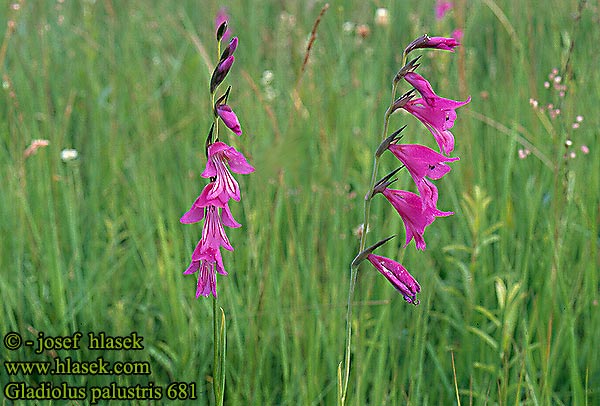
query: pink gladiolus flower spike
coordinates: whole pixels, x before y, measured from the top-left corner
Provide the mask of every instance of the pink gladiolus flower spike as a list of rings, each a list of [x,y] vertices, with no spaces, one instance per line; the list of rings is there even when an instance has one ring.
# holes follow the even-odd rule
[[[215,142],[208,147],[208,160],[205,169],[200,176],[207,178],[215,178],[215,184],[212,189],[207,195],[207,199],[213,199],[225,192],[231,198],[237,201],[240,201],[240,192],[238,184],[229,171],[224,163],[228,163],[231,171],[240,174],[247,174],[253,172],[254,168],[248,162],[244,156],[233,148],[222,142]]]
[[[403,296],[406,302],[418,305],[420,301],[416,299],[416,295],[421,289],[419,284],[409,272],[399,263],[388,258],[373,254],[369,254],[367,258],[376,268],[381,274],[385,276],[388,280]]]

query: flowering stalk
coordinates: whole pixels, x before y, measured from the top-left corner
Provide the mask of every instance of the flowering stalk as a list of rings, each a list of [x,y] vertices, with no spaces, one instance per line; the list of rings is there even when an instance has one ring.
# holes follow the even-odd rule
[[[231,173],[246,174],[255,171],[242,154],[219,139],[219,120],[237,136],[242,134],[241,126],[236,115],[228,104],[231,87],[228,87],[224,94],[217,98],[216,92],[234,64],[234,53],[238,44],[238,37],[233,37],[221,53],[221,43],[228,32],[227,21],[220,16],[217,20],[218,24],[216,33],[218,61],[211,77],[209,89],[213,108],[213,120],[205,144],[206,166],[201,176],[210,180],[204,188],[189,210],[181,217],[180,222],[186,224],[204,221],[201,238],[193,252],[190,264],[184,274],[198,273],[196,292],[196,297],[212,295],[214,357],[213,362],[213,392],[216,405],[221,406],[224,400],[226,336],[225,314],[222,307],[218,318],[217,285],[217,274],[227,275],[221,253],[221,247],[232,252],[233,248],[225,232],[225,227],[236,228],[242,226],[233,217],[229,207],[230,198],[238,202],[241,198],[239,185]]]
[[[394,207],[404,222],[406,234],[406,246],[414,238],[417,249],[425,250],[425,243],[423,236],[424,230],[438,217],[451,215],[453,212],[444,212],[437,209],[438,190],[427,178],[437,180],[449,172],[451,168],[445,163],[459,160],[445,156],[454,150],[454,138],[450,131],[456,118],[456,109],[470,101],[460,102],[439,97],[433,91],[429,83],[421,76],[415,73],[420,56],[406,63],[408,54],[414,50],[425,48],[447,50],[451,51],[459,45],[456,39],[423,35],[410,43],[404,50],[402,67],[393,79],[391,102],[384,115],[381,143],[374,154],[372,173],[368,191],[365,197],[364,216],[359,246],[359,252],[350,265],[350,283],[347,303],[345,349],[344,359],[338,366],[338,405],[343,406],[346,402],[351,363],[352,315],[352,303],[360,264],[366,259],[401,293],[407,302],[418,305],[420,301],[415,297],[420,291],[421,287],[402,265],[391,259],[373,254],[374,250],[389,241],[392,237],[383,240],[365,249],[369,228],[371,201],[375,195],[381,193]],[[440,149],[441,154],[423,145],[407,144],[397,144],[406,125],[387,137],[390,115],[400,109],[404,109],[424,124],[433,135]],[[403,168],[407,168],[420,194],[387,188],[397,179],[391,179]],[[403,165],[379,181],[377,179],[380,160],[386,150],[390,150]],[[396,99],[397,88],[402,79],[415,88]],[[416,92],[420,94],[421,98],[414,98]]]

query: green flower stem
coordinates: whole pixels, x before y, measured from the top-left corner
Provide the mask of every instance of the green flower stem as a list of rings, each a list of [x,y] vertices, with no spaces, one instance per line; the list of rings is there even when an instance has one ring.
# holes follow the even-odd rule
[[[217,317],[217,297],[213,295],[213,342],[214,353],[213,364],[213,391],[215,399],[215,405],[222,405],[222,401],[220,404],[218,399],[222,398],[221,393],[221,386],[220,377],[221,375],[219,369],[220,362],[219,357],[219,341],[220,343],[219,337]]]
[[[217,315],[218,301],[216,295],[213,295],[212,308],[213,306],[213,346],[214,350],[213,367],[213,392],[216,406],[222,406],[224,399],[225,369],[225,325],[225,318],[223,309],[221,308],[221,327],[220,331]],[[218,141],[218,118],[214,112],[215,96],[216,91],[211,94],[213,112],[214,134],[213,143]],[[221,40],[217,41],[217,58],[220,58],[221,50]],[[215,292],[217,282],[215,277]]]
[[[346,344],[344,360],[344,364],[343,383],[342,384],[341,363],[338,368],[338,406],[344,406],[346,399],[350,372],[351,354],[351,343],[352,333],[351,329],[352,319],[352,303],[360,262],[350,266],[351,274],[347,305],[346,322]],[[377,178],[377,174],[381,158],[374,154],[374,161],[371,179],[369,189],[367,195],[365,196],[364,219],[359,247],[359,253],[365,249],[369,224],[371,203],[374,188]],[[386,111],[384,118],[384,122],[381,141],[386,138],[389,124],[389,118],[392,112],[392,107],[394,103],[397,87],[397,83],[393,83],[392,90],[392,96],[390,106]]]

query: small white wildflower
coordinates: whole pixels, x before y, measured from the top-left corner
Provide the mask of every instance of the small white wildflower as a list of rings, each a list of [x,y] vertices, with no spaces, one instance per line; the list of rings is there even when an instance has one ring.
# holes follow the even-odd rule
[[[343,24],[342,28],[345,33],[352,33],[354,30],[355,24],[351,22],[348,21]]]
[[[61,152],[61,158],[63,162],[66,162],[74,160],[78,158],[78,154],[77,150],[73,149],[63,149]]]
[[[379,8],[376,10],[375,19],[375,24],[381,26],[388,26],[389,24],[389,13],[387,9],[385,8]]]
[[[265,70],[262,75],[261,82],[261,83],[263,86],[267,86],[272,83],[272,82],[274,78],[274,73],[270,70]]]

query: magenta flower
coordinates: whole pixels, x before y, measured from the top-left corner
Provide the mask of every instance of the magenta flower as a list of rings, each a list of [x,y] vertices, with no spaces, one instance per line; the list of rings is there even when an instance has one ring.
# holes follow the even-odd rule
[[[217,298],[216,287],[216,272],[222,275],[228,275],[224,268],[224,267],[219,249],[210,248],[202,249],[199,243],[192,256],[192,261],[184,273],[187,275],[199,272],[198,277],[196,295],[197,299],[200,295],[207,297],[212,293]]]
[[[454,150],[454,135],[446,128],[447,122],[452,117],[442,110],[431,107],[424,102],[423,98],[418,98],[408,102],[402,107],[407,111],[421,121],[434,137],[442,153],[448,155]]]
[[[216,106],[216,111],[218,115],[222,120],[226,126],[232,130],[238,136],[242,135],[242,132],[240,124],[236,115],[232,110],[231,107],[226,104],[220,104]]]
[[[459,160],[459,157],[447,157],[425,146],[417,144],[391,144],[388,148],[406,167],[415,181],[427,177],[434,180],[440,179],[452,169],[445,162],[453,162]]]
[[[403,78],[416,89],[421,95],[424,100],[430,107],[437,108],[446,111],[452,111],[455,113],[456,109],[470,102],[470,96],[466,101],[462,102],[440,97],[434,92],[429,82],[420,75],[415,72],[408,72]],[[452,127],[454,120],[452,120],[452,124],[448,128]],[[457,117],[454,113],[454,119]]]
[[[226,8],[225,7],[221,7],[217,13],[215,19],[215,30],[218,30],[222,23],[227,22],[228,22],[229,18],[229,16]],[[228,27],[221,38],[223,42],[227,42],[229,38],[231,35],[231,31],[229,27]]]
[[[454,48],[461,44],[454,38],[438,37],[429,37],[422,47],[423,48],[431,48],[435,49],[446,50],[454,52]]]
[[[416,295],[421,289],[419,284],[409,272],[399,263],[388,258],[370,253],[367,258],[376,268],[381,274],[385,276],[388,280],[403,296],[406,301],[413,304],[418,305],[419,301],[416,299]]]
[[[405,80],[413,86],[423,97],[411,100],[406,103],[403,108],[420,120],[430,131],[433,135],[441,151],[447,155],[453,151],[454,147],[454,138],[452,134],[449,130],[453,127],[457,116],[456,109],[470,102],[470,97],[464,102],[457,101],[440,97],[433,90],[429,82],[420,75],[414,72],[410,72],[405,75]]]
[[[230,243],[224,229],[225,222],[230,227],[240,227],[241,225],[234,220],[229,211],[222,210],[220,215],[218,208],[214,206],[209,206],[205,208],[205,220],[202,232],[202,236],[199,245],[202,245],[203,249],[208,248],[218,249],[221,247],[233,252],[233,248]]]
[[[449,158],[425,146],[416,144],[391,144],[388,148],[404,165],[407,168],[417,187],[424,204],[428,201],[427,196],[430,196],[428,182],[424,182],[425,177],[436,180],[448,173],[452,169],[445,163],[459,160],[459,157]]]
[[[435,11],[435,15],[437,20],[441,20],[447,13],[449,11],[453,8],[453,4],[451,2],[442,0],[437,0],[436,2]]]
[[[213,187],[206,196],[207,199],[215,199],[225,193],[236,201],[240,201],[240,192],[238,183],[233,177],[225,164],[228,163],[230,168],[234,173],[243,174],[247,174],[253,172],[254,168],[249,164],[244,155],[222,142],[215,142],[208,147],[208,158],[205,170],[202,172],[201,176],[207,178],[215,178]]]
[[[414,237],[417,250],[425,250],[426,246],[423,236],[424,231],[426,227],[433,223],[436,217],[442,217],[454,214],[453,212],[443,212],[438,210],[435,206],[437,202],[437,190],[429,181],[427,185],[433,188],[427,193],[431,196],[426,197],[431,201],[424,205],[421,197],[411,192],[401,190],[385,189],[381,192],[394,207],[401,217],[404,223],[406,232],[406,241],[404,247],[408,245]]]
[[[223,208],[226,212],[225,216],[231,216],[229,207],[228,206],[228,202],[230,198],[229,194],[223,189],[221,193],[213,192],[216,186],[215,182],[211,182],[207,184],[193,204],[191,208],[181,217],[180,222],[183,224],[191,224],[204,220],[204,208],[208,206],[213,206]],[[212,199],[208,197],[211,193],[215,195]]]
[[[427,35],[422,35],[411,42],[404,50],[404,54],[407,55],[411,52],[416,49],[428,48],[433,49],[448,50],[453,52],[455,47],[461,45],[455,38],[437,37],[430,37]]]

